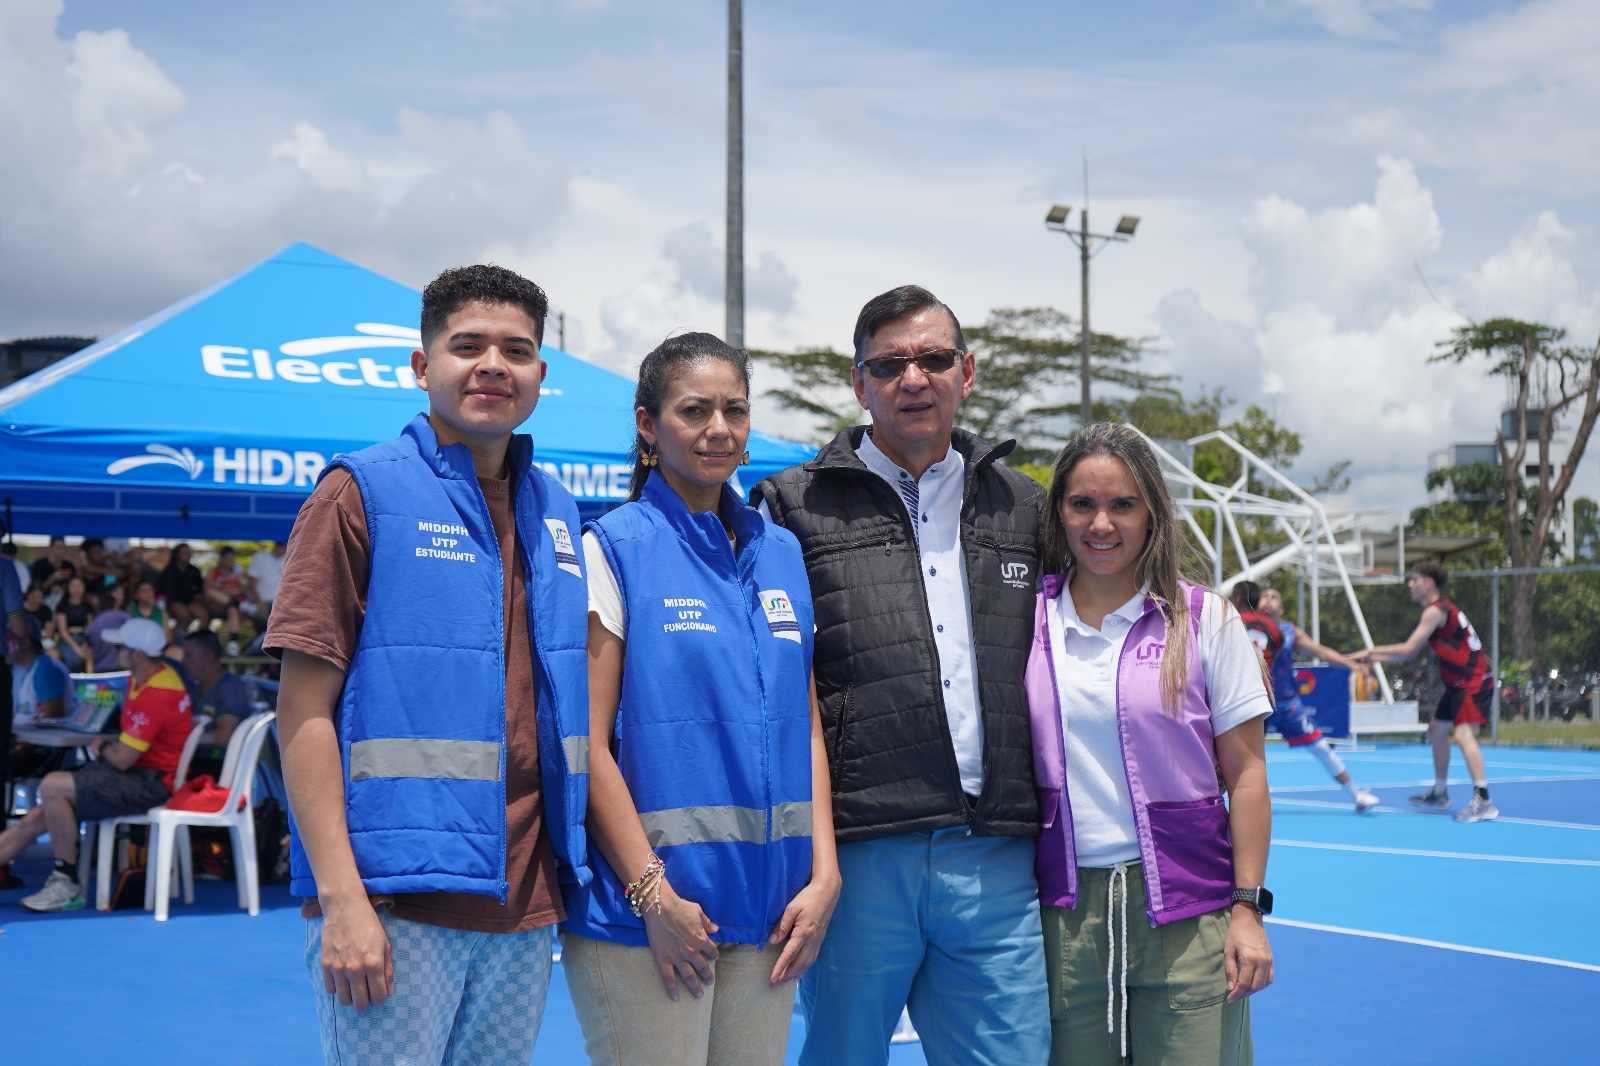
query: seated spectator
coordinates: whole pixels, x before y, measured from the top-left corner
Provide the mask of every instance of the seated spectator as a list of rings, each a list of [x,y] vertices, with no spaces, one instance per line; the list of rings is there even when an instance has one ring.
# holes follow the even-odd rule
[[[127,609],[130,616],[154,621],[166,631],[169,625],[166,613],[158,600],[154,579],[141,579],[134,587],[133,601]]]
[[[213,616],[225,615],[225,624],[228,637],[228,654],[237,655],[239,650],[237,637],[242,621],[242,607],[246,598],[244,570],[237,564],[234,548],[224,545],[218,551],[218,562],[207,580],[204,596]]]
[[[121,581],[131,590],[135,590],[141,581],[149,581],[153,584],[157,581],[160,571],[149,562],[149,554],[154,549],[144,548],[130,548],[122,553]]]
[[[160,573],[157,584],[158,593],[165,598],[166,608],[178,633],[186,632],[192,624],[197,622],[202,629],[208,627],[211,617],[204,598],[205,580],[200,570],[191,564],[192,550],[186,543],[179,543],[172,548],[167,566]]]
[[[65,717],[73,711],[73,689],[67,669],[59,662],[44,654],[41,628],[36,617],[29,615],[24,618],[30,631],[29,637],[14,640],[9,656],[13,727],[23,727],[44,719]]]
[[[37,584],[28,586],[24,598],[24,612],[38,621],[43,638],[47,640],[53,640],[54,622],[54,613],[45,602],[43,589]]]
[[[118,628],[131,617],[125,607],[126,591],[124,586],[117,584],[109,587],[98,599],[99,611],[85,630],[86,643],[90,653],[93,672],[114,671],[118,648],[104,639],[105,632]]]
[[[217,635],[208,630],[189,635],[184,641],[184,666],[199,695],[196,705],[197,712],[211,717],[214,723],[208,733],[202,735],[202,744],[191,764],[190,777],[206,772],[219,779],[227,744],[241,721],[251,714],[249,687],[240,677],[223,668],[220,662],[222,650]]]
[[[67,581],[65,598],[57,605],[55,616],[56,648],[59,657],[69,670],[74,672],[86,670],[92,658],[86,642],[86,630],[94,614],[94,604],[87,596],[84,577],[75,575]]]
[[[51,538],[44,557],[36,560],[32,568],[32,580],[42,588],[48,601],[53,597],[58,600],[63,593],[67,582],[77,571],[76,565],[70,557],[64,538],[56,536]]]
[[[264,633],[283,572],[283,560],[286,550],[286,542],[272,541],[270,551],[254,553],[247,572],[251,584],[252,598],[256,606],[252,617]]]
[[[108,554],[103,541],[97,538],[89,538],[84,541],[81,547],[83,562],[80,572],[85,579],[87,587],[97,592],[119,582],[121,578],[121,561],[113,554]]]
[[[145,811],[170,799],[176,768],[193,719],[189,696],[174,669],[159,659],[165,639],[158,625],[143,619],[131,619],[119,630],[108,631],[105,638],[123,647],[118,662],[133,673],[121,717],[123,730],[118,739],[96,738],[86,750],[98,758],[74,771],[48,773],[40,784],[40,805],[0,836],[0,866],[12,861],[37,838],[48,831],[56,865],[40,891],[20,901],[25,908],[42,913],[80,909],[86,904],[78,885],[77,823]]]
[[[18,559],[18,550],[16,545],[13,541],[7,540],[0,544],[0,565],[7,561],[15,568],[19,581],[19,587],[25,590],[32,584],[32,572],[30,567]]]

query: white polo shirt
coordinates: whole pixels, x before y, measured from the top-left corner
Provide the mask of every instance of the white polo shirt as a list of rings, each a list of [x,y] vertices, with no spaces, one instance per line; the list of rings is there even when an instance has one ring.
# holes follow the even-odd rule
[[[1117,669],[1126,639],[1143,612],[1143,591],[1104,618],[1098,631],[1081,620],[1068,587],[1048,605],[1047,618],[1063,725],[1077,865],[1098,869],[1140,859],[1131,794],[1123,759],[1116,705]],[[1213,735],[1217,737],[1244,723],[1272,712],[1258,654],[1236,610],[1218,595],[1206,593],[1196,642],[1189,647],[1200,655],[1210,703]]]
[[[966,564],[960,539],[960,521],[964,495],[964,456],[953,447],[918,480],[896,465],[876,446],[869,431],[855,454],[875,473],[889,483],[907,504],[915,528],[920,558],[920,570],[938,654],[943,701],[964,793],[975,796],[981,794],[983,779],[983,731]]]

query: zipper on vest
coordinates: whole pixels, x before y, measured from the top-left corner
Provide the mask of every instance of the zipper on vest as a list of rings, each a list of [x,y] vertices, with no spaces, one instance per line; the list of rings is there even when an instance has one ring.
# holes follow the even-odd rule
[[[480,514],[493,555],[498,565],[496,585],[497,609],[495,616],[499,647],[499,754],[502,801],[499,814],[500,846],[498,857],[498,894],[501,905],[506,903],[509,892],[509,883],[507,878],[508,816],[506,693],[506,673],[505,590],[507,561],[502,557],[498,538],[487,503],[480,486],[473,480],[471,486],[476,494],[475,499],[480,505]],[[511,485],[511,513],[514,545],[521,538],[517,535],[515,485]]]
[[[808,562],[822,556],[858,549],[874,547],[881,544],[886,555],[891,553],[894,540],[893,536],[875,535],[842,543],[813,547],[804,551],[803,560]]]
[[[958,807],[969,827],[975,823],[975,809],[968,800],[961,783],[961,775],[938,669],[939,657],[934,637],[933,621],[925,590],[922,584],[920,554],[913,517],[904,500],[883,479],[879,478],[902,517],[903,531],[909,534],[908,542],[915,556],[914,571],[921,594],[917,598],[932,654],[930,658],[934,666],[931,688],[937,700],[939,722],[946,743],[947,771],[950,775]],[[988,750],[990,746],[986,728],[982,758],[985,791],[990,786]],[[969,524],[966,518],[969,500],[963,503],[962,527]],[[891,554],[891,543],[885,542],[885,555]],[[980,688],[980,705],[977,709],[981,720],[982,713]],[[974,660],[976,660],[976,644],[974,644]],[[968,599],[971,594],[969,578]]]

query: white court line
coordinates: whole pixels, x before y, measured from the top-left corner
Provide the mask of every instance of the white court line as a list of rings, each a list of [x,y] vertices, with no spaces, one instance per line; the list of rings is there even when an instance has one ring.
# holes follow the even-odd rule
[[[1572,781],[1591,781],[1600,780],[1600,774],[1583,774],[1558,777],[1547,776],[1514,778],[1491,777],[1488,782],[1490,786],[1505,784],[1530,783],[1546,783]],[[1272,794],[1330,791],[1343,787],[1331,780],[1328,784],[1275,787],[1271,789]],[[1393,782],[1367,782],[1365,788],[1397,788],[1431,786],[1434,782],[1433,777],[1421,780]],[[1447,786],[1470,786],[1470,778],[1447,779]]]
[[[1562,781],[1600,781],[1600,773],[1586,773],[1586,775],[1563,778],[1490,778],[1489,784],[1550,784]],[[1278,792],[1330,792],[1343,786],[1330,778],[1327,784],[1281,784],[1273,789],[1274,795]],[[1414,789],[1434,783],[1434,778],[1425,778],[1420,781],[1369,781],[1363,787],[1370,789]],[[1448,778],[1444,783],[1452,786],[1470,786],[1473,778]]]
[[[1494,821],[1503,823],[1573,829],[1600,832],[1600,825],[1508,817],[1503,815]],[[1369,809],[1366,813],[1399,814],[1429,817],[1451,817],[1451,812],[1447,811],[1380,806]],[[1274,797],[1271,802],[1278,805],[1301,806],[1347,810],[1352,810],[1352,805],[1347,802],[1281,799]]]
[[[1544,964],[1593,972],[1600,972],[1600,965],[1587,964],[1572,961],[1456,944],[1406,936],[1313,923],[1273,917],[1263,919],[1268,923],[1298,928],[1398,942],[1441,949]]]
[[[1485,752],[1487,761],[1494,766],[1511,769],[1540,770],[1562,773],[1569,772],[1574,769],[1583,770],[1589,768],[1585,766],[1552,766],[1506,762],[1491,758],[1495,749],[1491,748]],[[1399,758],[1380,756],[1368,756],[1364,753],[1356,753],[1364,763],[1374,763],[1390,765],[1415,765],[1432,767],[1431,754],[1421,754],[1415,757]]]
[[[1273,838],[1270,844],[1275,847],[1281,846],[1340,851],[1451,859],[1595,867],[1600,867],[1600,860],[1549,858],[1454,852],[1303,841]]]

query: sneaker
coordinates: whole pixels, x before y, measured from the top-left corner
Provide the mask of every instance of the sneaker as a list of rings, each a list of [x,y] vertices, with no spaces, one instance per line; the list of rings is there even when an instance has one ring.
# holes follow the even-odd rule
[[[1372,792],[1365,790],[1358,790],[1355,799],[1355,808],[1358,813],[1363,813],[1376,807],[1380,804],[1380,799]]]
[[[80,893],[78,882],[59,870],[54,870],[40,891],[24,898],[20,902],[23,907],[34,912],[47,913],[83,909],[87,903]]]
[[[1431,789],[1427,792],[1409,797],[1409,802],[1418,806],[1444,810],[1449,808],[1450,803],[1447,791],[1439,791]]]
[[[1498,819],[1499,811],[1489,799],[1474,795],[1469,804],[1453,816],[1457,822],[1473,822]]]

